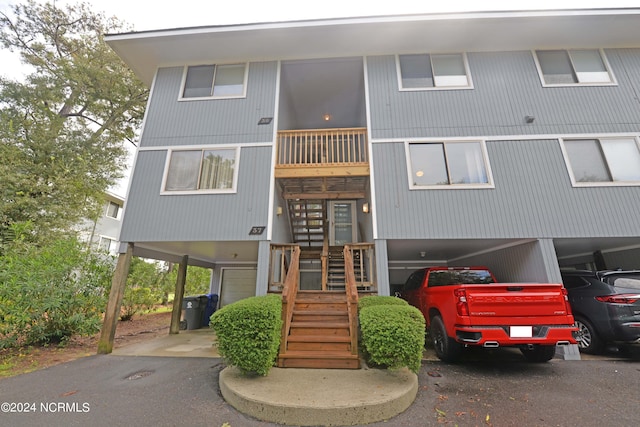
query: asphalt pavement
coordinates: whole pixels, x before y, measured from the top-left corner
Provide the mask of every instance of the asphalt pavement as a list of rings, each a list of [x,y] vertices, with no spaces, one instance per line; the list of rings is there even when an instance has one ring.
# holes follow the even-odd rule
[[[557,359],[541,364],[525,363],[517,351],[510,349],[470,352],[458,365],[425,359],[418,376],[419,388],[415,401],[406,411],[387,421],[367,424],[372,427],[455,426],[630,426],[640,426],[640,352],[585,358],[579,362]],[[218,377],[225,364],[219,358],[199,358],[96,355],[31,373],[0,380],[0,426],[185,426],[229,427],[276,426],[244,415],[225,402],[220,393]]]

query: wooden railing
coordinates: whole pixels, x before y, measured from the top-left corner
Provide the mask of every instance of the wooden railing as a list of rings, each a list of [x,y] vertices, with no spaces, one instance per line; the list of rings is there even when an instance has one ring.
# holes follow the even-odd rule
[[[341,128],[338,129],[300,130],[278,131],[277,166],[283,167],[304,165],[305,166],[328,166],[368,164],[368,151],[366,135],[366,128]]]
[[[352,354],[357,354],[358,342],[358,292],[354,270],[354,263],[352,251],[347,244],[343,249],[345,266],[345,287],[347,299],[347,303],[351,341],[351,350]]]
[[[289,268],[284,281],[284,285],[282,291],[282,321],[283,323],[281,339],[281,349],[286,349],[287,338],[290,330],[294,307],[299,285],[299,268],[300,246],[293,246]]]
[[[352,243],[345,246],[345,252],[349,249],[350,255],[353,261],[352,262],[355,283],[358,290],[367,291],[376,291],[376,277],[374,244],[370,243]]]
[[[271,247],[269,270],[269,282],[268,280],[269,291],[274,291],[278,292],[282,291],[287,274],[292,261],[292,257],[294,249],[300,246],[293,244],[273,244]]]

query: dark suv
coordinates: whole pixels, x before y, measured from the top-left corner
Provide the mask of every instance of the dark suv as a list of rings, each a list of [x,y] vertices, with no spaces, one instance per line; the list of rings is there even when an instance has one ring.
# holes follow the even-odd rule
[[[610,343],[622,344],[640,343],[640,271],[601,271],[570,270],[562,272],[563,283],[568,292],[569,300],[579,330],[577,338],[580,351],[587,353],[596,353],[602,349],[605,344]]]

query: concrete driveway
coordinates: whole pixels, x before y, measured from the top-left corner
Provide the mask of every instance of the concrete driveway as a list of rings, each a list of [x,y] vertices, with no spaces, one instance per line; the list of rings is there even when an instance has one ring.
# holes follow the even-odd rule
[[[419,374],[419,389],[415,401],[406,411],[386,422],[368,424],[374,427],[402,427],[452,425],[465,426],[487,425],[500,426],[635,426],[640,424],[640,395],[637,388],[640,383],[640,359],[637,354],[629,356],[612,355],[579,361],[567,361],[556,359],[544,364],[525,364],[518,352],[507,349],[479,352],[470,352],[463,363],[452,365],[425,359]],[[224,367],[222,360],[214,357],[171,357],[100,355],[85,358],[21,376],[0,380],[0,426],[115,426],[126,425],[149,426],[223,426],[226,422],[230,427],[271,426],[278,425],[249,418],[226,403],[219,393],[218,375]]]

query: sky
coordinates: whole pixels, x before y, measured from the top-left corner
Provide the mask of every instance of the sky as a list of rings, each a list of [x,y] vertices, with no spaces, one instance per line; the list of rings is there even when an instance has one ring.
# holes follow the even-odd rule
[[[225,25],[333,18],[430,13],[496,11],[574,9],[640,7],[640,0],[486,0],[482,2],[475,0],[449,0],[445,1],[413,0],[372,1],[334,0],[307,1],[303,0],[233,0],[229,2],[204,0],[84,0],[97,12],[103,12],[108,16],[115,16],[120,20],[132,25],[135,31],[140,31],[212,25]],[[18,57],[4,48],[0,48],[0,76],[19,79],[23,73]],[[11,5],[23,2],[19,0],[0,0],[0,11],[7,13]],[[57,5],[74,4],[80,2],[73,0],[54,0]],[[120,186],[115,192],[124,196],[125,186]],[[48,0],[35,0],[40,3],[44,3]]]

